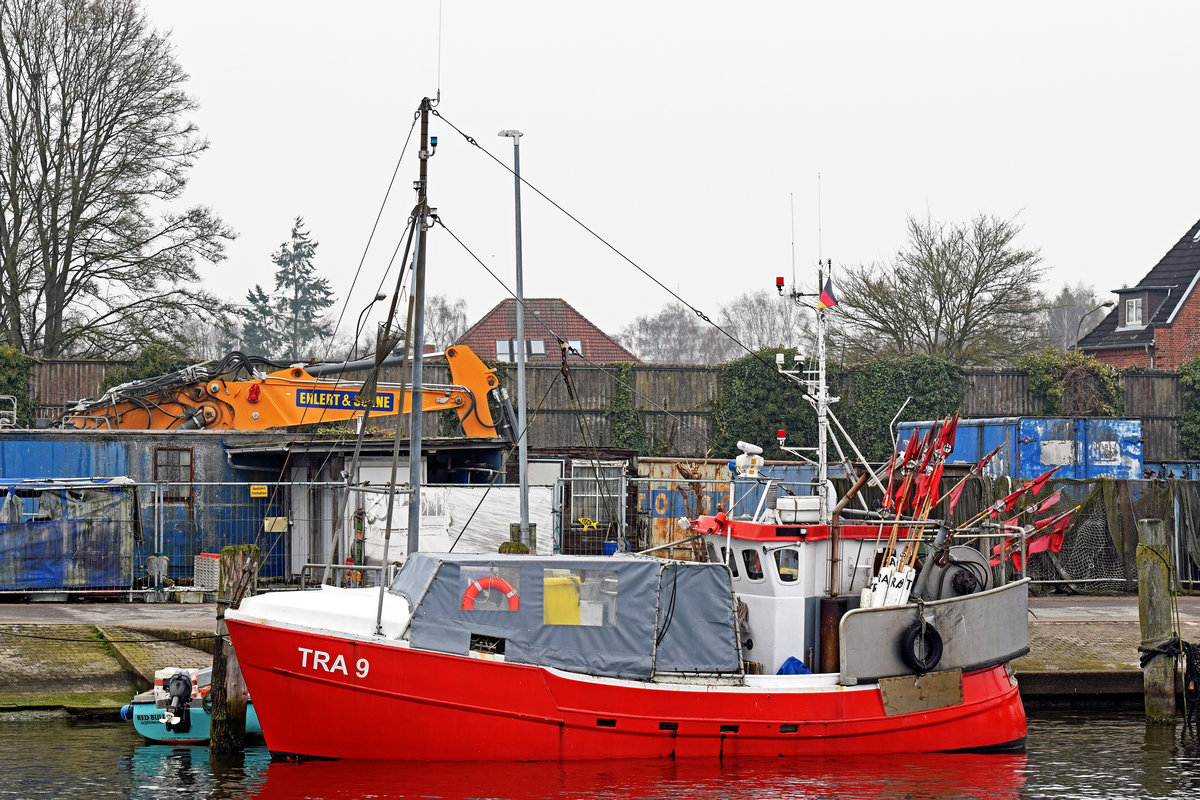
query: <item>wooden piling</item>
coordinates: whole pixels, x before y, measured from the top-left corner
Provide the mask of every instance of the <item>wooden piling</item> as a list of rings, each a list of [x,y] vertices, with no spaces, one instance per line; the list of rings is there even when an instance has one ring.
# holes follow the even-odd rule
[[[227,608],[237,608],[244,596],[254,593],[259,560],[259,548],[254,545],[240,545],[222,548],[220,562],[220,584],[217,602],[217,637],[214,644],[211,697],[210,752],[223,754],[241,752],[244,748],[246,713],[249,696],[232,644],[228,641],[224,613]]]
[[[1137,521],[1139,539],[1136,554],[1141,639],[1144,647],[1160,646],[1177,636],[1173,628],[1171,596],[1170,553],[1167,543],[1164,521],[1155,519],[1142,519]],[[1172,655],[1153,654],[1143,669],[1145,715],[1148,722],[1173,723],[1175,711],[1175,660]]]

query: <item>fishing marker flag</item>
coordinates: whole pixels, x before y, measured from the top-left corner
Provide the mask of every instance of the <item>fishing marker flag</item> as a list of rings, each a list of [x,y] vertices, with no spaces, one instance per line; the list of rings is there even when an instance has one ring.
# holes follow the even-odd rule
[[[837,301],[833,293],[832,283],[831,278],[827,278],[824,287],[820,293],[817,305],[818,309],[830,308],[837,305]]]

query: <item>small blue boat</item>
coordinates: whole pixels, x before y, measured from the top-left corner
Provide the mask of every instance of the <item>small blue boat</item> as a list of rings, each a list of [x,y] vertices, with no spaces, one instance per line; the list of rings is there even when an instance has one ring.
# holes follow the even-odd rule
[[[168,668],[156,671],[154,688],[136,695],[131,702],[121,709],[121,718],[133,722],[136,731],[150,741],[175,744],[205,744],[210,738],[211,708],[204,700],[211,685],[211,668],[198,669]],[[252,703],[248,702],[246,712],[246,736],[262,738],[262,730]]]

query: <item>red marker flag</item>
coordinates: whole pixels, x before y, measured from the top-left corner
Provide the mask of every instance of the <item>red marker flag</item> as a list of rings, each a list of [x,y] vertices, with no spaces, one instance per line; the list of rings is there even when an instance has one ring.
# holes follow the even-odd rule
[[[948,493],[948,516],[953,515],[954,508],[958,501],[966,484],[965,480],[960,482]]]
[[[1036,497],[1043,486],[1051,475],[1061,467],[1057,466],[1050,470],[1035,479],[1025,487],[1032,492]]]
[[[981,472],[995,455],[1003,448],[1005,443],[1002,443],[995,448],[980,460],[971,471],[976,473]]]
[[[1051,508],[1061,500],[1062,496],[1062,490],[1059,489],[1045,499],[1038,505],[1035,513],[1041,513]]]
[[[1019,498],[1028,490],[1029,486],[1025,486],[1018,489],[1012,493],[1006,496],[996,503],[997,509],[1002,505],[1004,512],[1011,512],[1016,505]],[[992,515],[994,519],[997,515],[997,510],[993,509]]]
[[[833,293],[831,278],[827,278],[825,285],[820,294],[817,305],[818,309],[830,308],[837,305],[837,301]]]

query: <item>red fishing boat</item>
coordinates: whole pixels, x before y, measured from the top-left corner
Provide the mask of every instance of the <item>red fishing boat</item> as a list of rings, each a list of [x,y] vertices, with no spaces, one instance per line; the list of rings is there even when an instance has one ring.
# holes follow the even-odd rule
[[[815,369],[778,370],[801,386],[818,414],[817,477],[808,494],[789,494],[761,475],[759,448],[742,442],[737,471],[757,489],[753,510],[735,495],[730,511],[680,522],[688,536],[704,539],[707,563],[638,555],[594,556],[469,555],[410,552],[394,582],[377,590],[334,588],[248,597],[224,617],[271,752],[278,756],[429,761],[758,756],[778,757],[929,752],[1020,752],[1027,724],[1010,661],[1027,652],[1027,580],[994,587],[986,558],[975,549],[956,545],[955,533],[929,520],[953,421],[892,459],[887,480],[863,463],[859,482],[842,499],[833,496],[825,462],[826,437],[836,421],[824,383],[823,335],[820,348]],[[867,511],[853,525],[842,522],[866,482],[886,482],[887,518]],[[818,326],[822,331],[833,290],[819,280]],[[939,529],[932,542],[922,541],[925,529]]]

